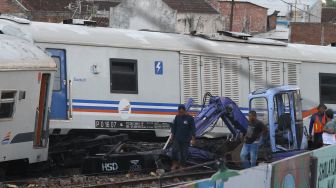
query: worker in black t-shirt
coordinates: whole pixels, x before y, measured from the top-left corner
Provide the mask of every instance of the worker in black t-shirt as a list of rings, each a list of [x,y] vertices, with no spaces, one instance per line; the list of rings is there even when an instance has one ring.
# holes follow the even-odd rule
[[[254,111],[250,111],[248,116],[249,120],[249,124],[245,138],[243,147],[240,154],[240,158],[243,166],[243,168],[247,168],[251,167],[256,166],[256,162],[258,154],[258,147],[260,139],[265,129],[264,123],[257,119],[257,113]],[[248,157],[250,154],[250,161],[248,161]]]

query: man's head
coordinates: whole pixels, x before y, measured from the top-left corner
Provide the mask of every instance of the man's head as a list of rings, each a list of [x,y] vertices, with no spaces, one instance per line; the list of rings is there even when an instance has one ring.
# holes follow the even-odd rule
[[[334,113],[332,109],[329,109],[325,111],[326,117],[329,119],[333,119],[334,115]]]
[[[248,118],[250,122],[254,122],[257,118],[257,114],[256,111],[250,111],[248,115]]]
[[[319,114],[322,114],[326,111],[327,107],[322,103],[318,105],[317,109]]]
[[[182,104],[178,106],[178,115],[185,115],[186,113],[186,109],[185,105]]]

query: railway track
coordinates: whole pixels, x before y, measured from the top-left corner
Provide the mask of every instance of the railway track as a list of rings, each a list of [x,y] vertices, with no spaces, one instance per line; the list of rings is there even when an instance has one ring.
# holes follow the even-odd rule
[[[72,177],[56,177],[28,179],[24,179],[1,182],[0,187],[24,188],[43,187],[58,187],[67,188],[73,187],[96,188],[116,188],[139,187],[160,187],[164,188],[173,187],[191,182],[195,180],[212,177],[210,176],[217,171],[211,170],[199,170],[195,171],[185,171],[174,173],[168,173],[160,175],[136,174],[132,176],[125,176],[125,174],[119,175],[108,175],[86,176],[76,175]]]
[[[142,178],[123,181],[117,182],[108,183],[97,185],[83,186],[86,188],[116,188],[137,187],[155,187],[166,188],[173,187],[187,183],[198,179],[207,178],[209,177],[217,171],[211,170],[206,170],[208,171],[187,172],[173,173],[168,174],[170,175],[162,176],[148,177]]]

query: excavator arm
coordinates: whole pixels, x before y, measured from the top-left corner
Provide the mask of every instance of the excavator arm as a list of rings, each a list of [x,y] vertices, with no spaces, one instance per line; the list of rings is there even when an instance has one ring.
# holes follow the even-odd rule
[[[234,137],[235,137],[241,133],[245,134],[247,130],[248,125],[248,121],[245,116],[241,111],[236,103],[227,97],[223,97],[213,96],[209,93],[205,93],[203,105],[201,109],[194,118],[195,123],[196,137],[201,137],[206,133],[212,130],[212,129],[216,124],[219,119],[222,119],[225,124],[228,128]],[[193,100],[189,99],[185,105],[187,110],[189,113],[193,105]],[[170,138],[169,138],[165,145],[163,149],[167,148],[169,144]],[[205,105],[206,97],[209,97],[209,103]]]
[[[241,111],[236,103],[227,97],[210,96],[208,104],[203,106],[200,112],[194,117],[196,130],[196,136],[199,137],[203,135],[207,132],[211,130],[211,129],[216,123],[221,118],[225,124],[233,135],[235,136],[241,133],[245,134],[247,130],[248,125],[248,121],[245,116]],[[187,105],[190,106],[190,104]]]

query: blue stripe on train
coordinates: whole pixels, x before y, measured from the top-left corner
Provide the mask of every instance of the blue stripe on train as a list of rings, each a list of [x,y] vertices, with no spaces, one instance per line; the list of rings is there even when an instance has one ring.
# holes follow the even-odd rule
[[[116,107],[107,107],[93,106],[80,106],[74,105],[73,108],[78,109],[87,109],[102,110],[118,110],[118,108]]]
[[[99,100],[91,100],[77,99],[73,99],[72,102],[77,103],[88,103],[105,104],[119,104],[119,101],[115,101]],[[170,103],[159,103],[143,102],[130,102],[132,106],[133,105],[139,105],[156,106],[165,106],[176,107],[180,104]]]
[[[160,109],[146,108],[131,108],[132,111],[139,111],[154,112],[177,112],[177,109]]]
[[[89,103],[104,104],[119,104],[119,101],[114,101],[98,100],[89,100],[77,99],[73,99],[72,102],[77,103]]]
[[[77,99],[73,99],[73,102],[76,103],[81,103],[100,104],[119,104],[119,101],[96,100]],[[158,106],[176,107],[180,104],[170,103],[160,103],[140,102],[131,102],[131,105]],[[118,110],[118,107],[108,107],[92,106],[78,105],[74,105],[73,108],[82,109],[88,109],[107,110]],[[175,112],[178,110],[176,109],[170,109],[150,108],[132,108],[132,110],[137,111],[145,111],[164,112]],[[242,110],[247,110],[250,108],[243,107],[239,109]],[[247,115],[247,113],[244,113],[244,115]],[[192,110],[194,112],[198,112],[193,110]],[[196,106],[200,106],[202,105],[198,105]]]

